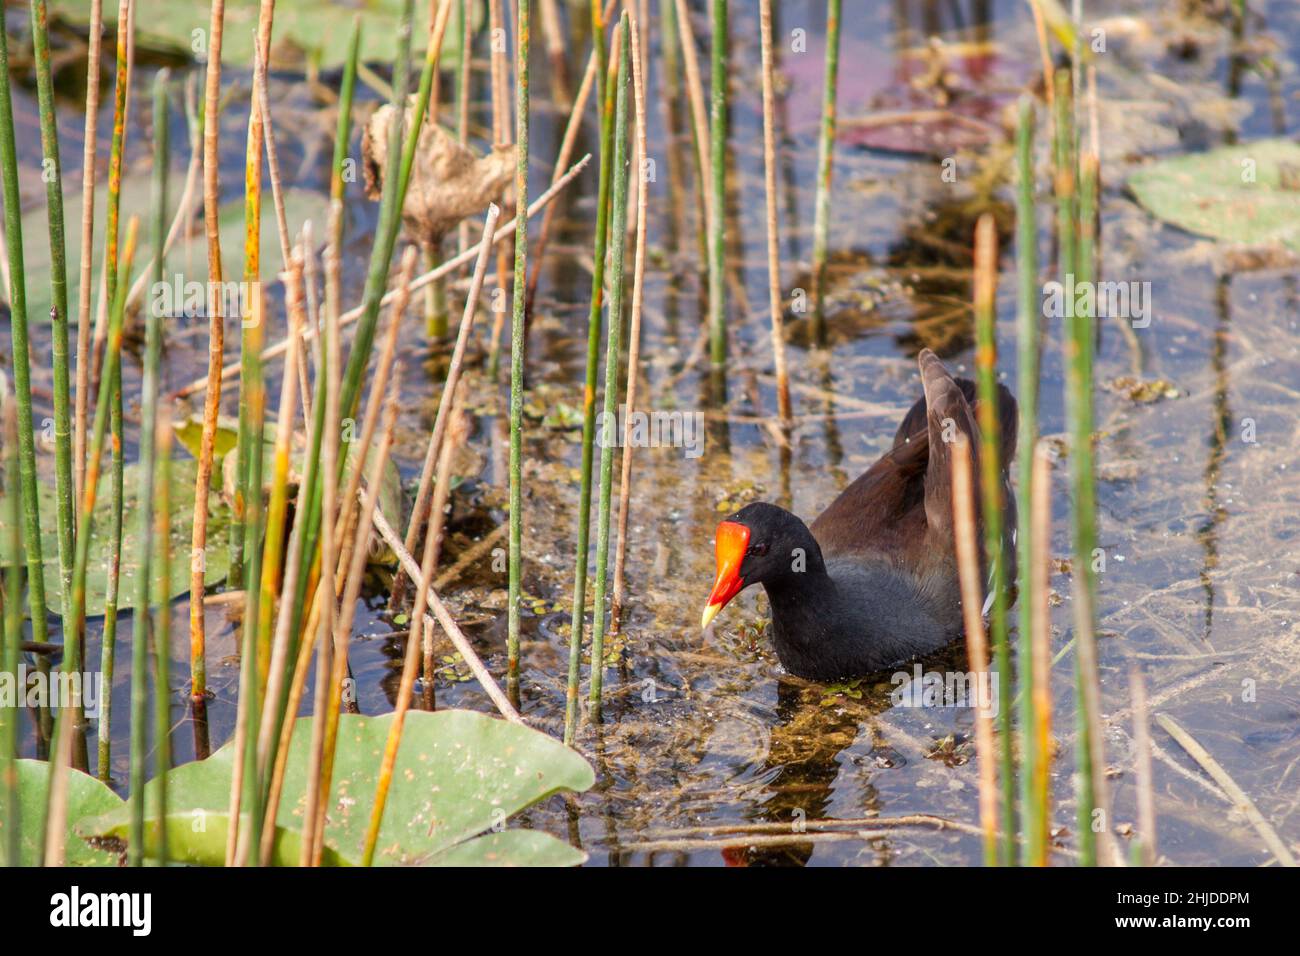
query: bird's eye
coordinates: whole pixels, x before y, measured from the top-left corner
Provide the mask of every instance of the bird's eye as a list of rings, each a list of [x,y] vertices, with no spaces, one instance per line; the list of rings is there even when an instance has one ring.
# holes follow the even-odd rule
[[[756,556],[765,556],[768,552],[768,543],[758,543],[751,546],[747,549],[747,555]]]

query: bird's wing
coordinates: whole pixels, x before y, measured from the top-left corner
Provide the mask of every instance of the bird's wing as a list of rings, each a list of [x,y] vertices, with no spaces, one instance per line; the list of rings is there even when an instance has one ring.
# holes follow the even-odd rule
[[[947,532],[952,526],[951,481],[951,461],[957,434],[965,435],[969,442],[966,452],[970,457],[973,478],[976,474],[975,450],[979,440],[973,412],[962,389],[931,349],[923,349],[918,357],[926,403],[926,419],[929,442],[929,453],[925,479],[925,512],[928,526],[933,531]]]

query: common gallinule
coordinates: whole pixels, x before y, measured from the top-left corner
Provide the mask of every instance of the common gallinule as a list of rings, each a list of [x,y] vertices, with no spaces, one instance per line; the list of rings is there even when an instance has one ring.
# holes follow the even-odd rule
[[[952,377],[932,350],[923,349],[918,358],[924,393],[900,423],[891,450],[843,491],[809,527],[795,515],[770,503],[754,502],[717,525],[715,546],[717,574],[701,623],[706,628],[722,608],[744,588],[760,582],[767,592],[772,612],[772,634],[780,662],[792,674],[824,682],[863,675],[936,650],[963,633],[951,508],[951,443],[958,430],[968,436],[974,476],[979,476],[975,385]],[[1015,450],[1017,403],[1007,388],[998,386],[1002,473],[1006,506],[1003,560],[1014,563],[1015,503],[1007,472]]]

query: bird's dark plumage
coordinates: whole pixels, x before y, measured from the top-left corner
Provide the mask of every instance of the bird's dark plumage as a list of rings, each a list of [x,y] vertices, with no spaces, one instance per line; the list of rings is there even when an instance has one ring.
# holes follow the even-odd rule
[[[951,457],[957,432],[966,435],[975,478],[979,478],[977,404],[974,383],[952,378],[936,355],[926,348],[918,357],[924,393],[900,423],[891,450],[845,489],[809,527],[791,513],[768,503],[752,503],[723,523],[742,526],[745,550],[734,571],[738,579],[730,589],[722,588],[723,554],[719,552],[719,582],[714,589],[723,604],[742,587],[761,582],[770,598],[773,618],[772,634],[781,663],[795,675],[826,681],[865,674],[936,650],[962,634],[962,622],[951,510]],[[1007,518],[1003,559],[1012,562],[1015,504],[1006,474],[1015,451],[1017,405],[1009,390],[999,385],[998,414]],[[712,599],[708,619],[717,612]]]

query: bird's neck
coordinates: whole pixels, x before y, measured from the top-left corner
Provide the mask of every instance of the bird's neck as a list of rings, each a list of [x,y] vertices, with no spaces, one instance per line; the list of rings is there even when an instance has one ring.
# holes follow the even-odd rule
[[[835,587],[827,572],[820,548],[810,531],[805,530],[792,552],[789,571],[763,582],[772,610],[774,621],[783,626],[778,630],[795,631],[806,630],[805,625],[829,610],[831,602],[838,600]]]

